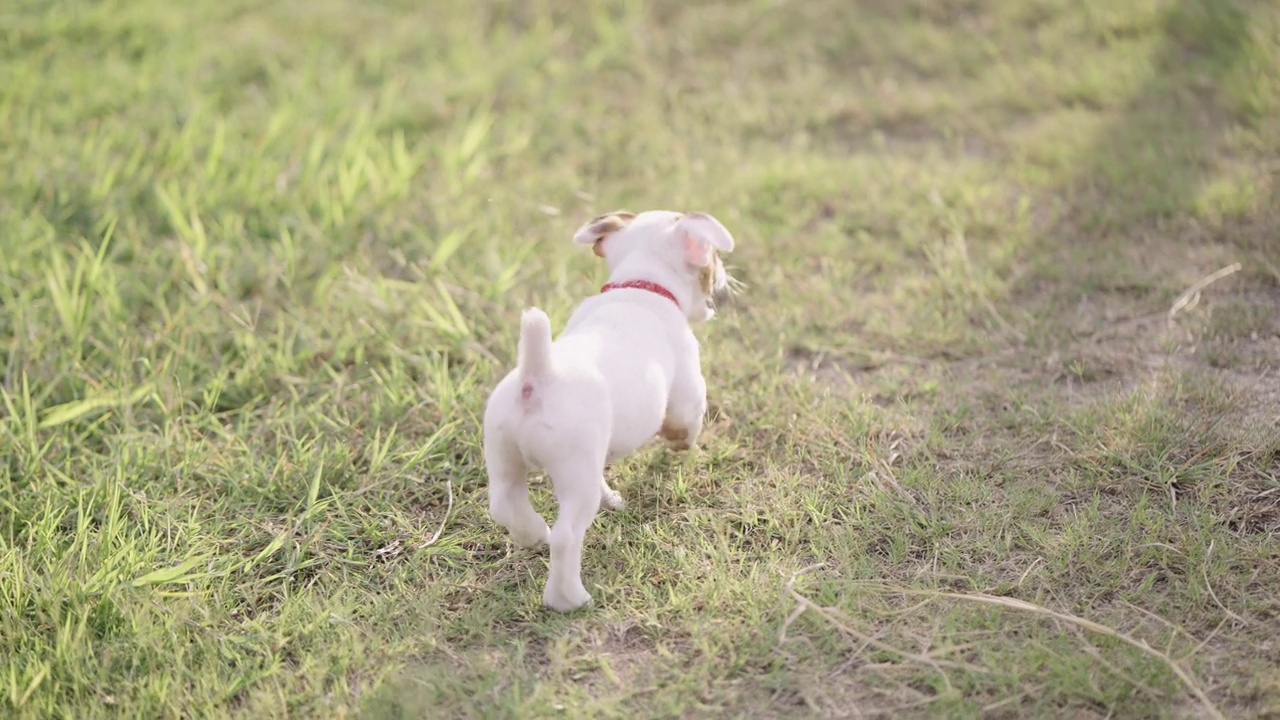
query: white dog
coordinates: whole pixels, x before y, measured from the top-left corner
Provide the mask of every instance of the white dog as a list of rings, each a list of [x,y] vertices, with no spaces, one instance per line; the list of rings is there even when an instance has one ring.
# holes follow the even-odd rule
[[[592,601],[581,580],[581,555],[585,534],[600,508],[622,509],[623,497],[605,483],[605,465],[631,453],[659,434],[675,449],[689,449],[700,433],[706,408],[706,385],[700,369],[699,345],[689,325],[713,317],[712,296],[730,283],[716,251],[732,251],[734,239],[721,223],[707,214],[654,211],[635,214],[619,211],[594,219],[575,232],[574,242],[591,245],[609,266],[610,277],[601,294],[586,299],[571,316],[562,335],[553,343],[548,315],[535,307],[523,313],[516,368],[498,384],[488,401],[484,421],[484,448],[491,516],[510,532],[514,543],[528,548],[550,543],[552,561],[542,602],[555,611],[568,612]],[[551,529],[529,503],[527,473],[538,468],[550,475],[560,513]]]

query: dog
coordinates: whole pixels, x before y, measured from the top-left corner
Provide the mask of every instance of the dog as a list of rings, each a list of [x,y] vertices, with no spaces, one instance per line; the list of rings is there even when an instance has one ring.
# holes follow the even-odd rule
[[[636,214],[620,210],[590,220],[575,232],[573,242],[589,246],[608,264],[609,280],[600,293],[584,300],[571,315],[560,337],[553,342],[548,315],[531,307],[522,314],[516,366],[491,392],[484,415],[483,436],[490,514],[519,547],[550,545],[551,559],[542,604],[557,612],[569,612],[593,602],[581,579],[581,554],[586,533],[600,509],[624,509],[626,501],[604,479],[605,468],[659,436],[674,450],[690,450],[701,433],[706,406],[706,385],[701,370],[699,345],[691,326],[713,318],[715,297],[736,283],[726,272],[718,253],[733,251],[734,238],[720,222],[708,214],[656,210]],[[549,475],[558,504],[558,515],[551,529],[529,503],[527,475],[537,469]]]

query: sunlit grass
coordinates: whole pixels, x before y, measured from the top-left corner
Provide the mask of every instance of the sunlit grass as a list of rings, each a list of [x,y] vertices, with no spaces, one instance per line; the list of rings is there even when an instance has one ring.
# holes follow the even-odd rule
[[[0,714],[22,717],[169,716],[576,717],[1013,716],[1259,716],[1280,711],[1280,660],[1268,643],[1275,614],[1280,330],[1275,160],[1280,152],[1280,16],[1268,2],[1057,0],[800,2],[254,3],[13,2],[0,9],[0,454]],[[515,549],[487,517],[478,422],[488,390],[513,361],[518,312],[536,303],[560,326],[580,299],[599,290],[603,268],[568,239],[582,219],[619,207],[707,210],[726,223],[740,243],[728,261],[745,288],[702,330],[711,408],[703,447],[689,457],[648,450],[613,471],[630,507],[596,520],[583,561],[595,608],[564,617],[540,609],[547,554]],[[1168,309],[1189,286],[1238,261],[1242,270],[1209,285],[1170,320]]]

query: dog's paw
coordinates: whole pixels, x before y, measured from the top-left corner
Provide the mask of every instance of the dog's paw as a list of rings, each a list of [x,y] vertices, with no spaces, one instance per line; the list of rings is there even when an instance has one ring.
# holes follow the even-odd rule
[[[525,548],[534,549],[550,543],[550,530],[544,523],[540,530],[535,528],[531,529],[512,528],[510,532],[512,542],[518,546]]]
[[[544,591],[543,600],[544,606],[556,612],[565,613],[590,605],[593,601],[592,597],[579,581],[575,587],[565,589],[556,588],[549,584]]]
[[[618,490],[606,489],[602,494],[601,506],[605,509],[613,511],[619,511],[626,509],[626,501]]]
[[[677,452],[686,452],[692,450],[694,446],[694,442],[686,435],[677,438],[663,437],[662,442],[664,448],[670,451]]]
[[[690,450],[693,444],[693,439],[688,429],[670,426],[664,423],[658,434],[663,441],[666,448],[675,451],[685,451]]]

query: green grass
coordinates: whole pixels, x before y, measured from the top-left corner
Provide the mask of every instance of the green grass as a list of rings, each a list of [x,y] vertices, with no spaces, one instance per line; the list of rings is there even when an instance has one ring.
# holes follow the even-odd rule
[[[1268,0],[879,0],[808,2],[280,2],[17,0],[0,9],[0,426],[0,714],[13,717],[849,717],[1258,717],[1279,715],[1280,337],[1280,15]],[[730,263],[748,288],[701,331],[712,408],[702,447],[688,457],[647,449],[613,471],[630,509],[600,516],[589,534],[583,569],[596,606],[564,617],[539,608],[548,554],[515,549],[487,517],[479,421],[488,389],[511,366],[520,309],[537,303],[559,324],[603,279],[603,267],[568,239],[581,220],[617,207],[708,210],[739,240]],[[1169,316],[1185,289],[1236,261],[1242,266]]]

